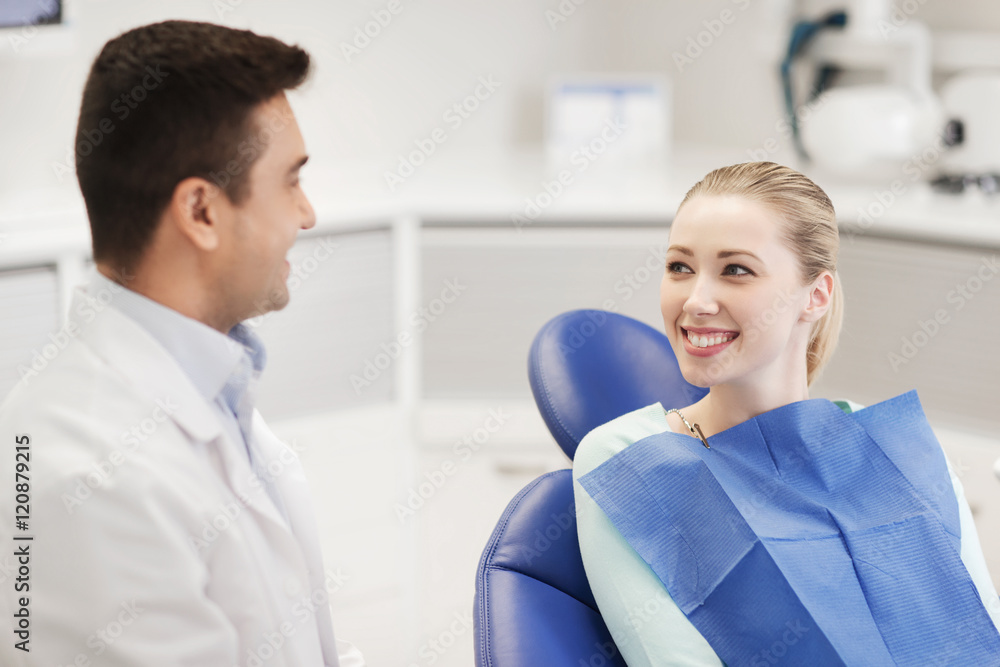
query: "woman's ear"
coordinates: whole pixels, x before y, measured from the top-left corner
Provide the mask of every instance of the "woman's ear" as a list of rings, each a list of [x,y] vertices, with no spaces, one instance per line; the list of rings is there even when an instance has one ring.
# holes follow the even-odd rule
[[[800,317],[801,321],[812,322],[818,321],[829,309],[832,303],[832,298],[834,286],[834,279],[832,274],[828,271],[823,271],[813,282],[809,292],[809,299]]]

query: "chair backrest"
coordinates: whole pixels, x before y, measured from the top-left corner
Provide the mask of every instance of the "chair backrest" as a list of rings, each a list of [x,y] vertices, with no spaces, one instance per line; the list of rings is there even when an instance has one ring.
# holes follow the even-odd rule
[[[581,665],[626,666],[599,612],[584,571],[577,534],[571,470],[561,470],[538,477],[515,496],[502,515],[484,551],[478,567],[474,608],[477,667],[577,667]],[[529,376],[534,397],[550,432],[571,459],[582,436],[598,425],[633,410],[660,401],[665,407],[682,407],[699,399],[706,392],[684,381],[665,335],[631,318],[599,310],[580,310],[558,315],[538,332],[529,354]]]
[[[658,401],[668,408],[690,405],[704,396],[708,391],[690,384],[683,378],[668,340],[664,334],[641,322],[626,316],[601,310],[575,310],[557,316],[544,325],[536,336],[529,354],[529,378],[535,401],[550,432],[571,460],[580,441],[590,430],[619,416]]]

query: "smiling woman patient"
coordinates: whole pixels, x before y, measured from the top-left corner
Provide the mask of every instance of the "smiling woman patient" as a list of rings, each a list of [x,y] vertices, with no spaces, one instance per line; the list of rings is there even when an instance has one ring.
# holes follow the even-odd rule
[[[665,329],[685,379],[710,391],[695,404],[667,411],[658,403],[623,416],[592,431],[582,442],[575,457],[574,474],[580,544],[586,572],[602,615],[627,665],[959,665],[1000,664],[1000,605],[984,561],[968,505],[913,391],[864,409],[848,401],[809,400],[809,387],[833,353],[841,326],[843,298],[837,273],[838,233],[833,205],[821,188],[799,172],[773,163],[757,161],[714,170],[686,194],[671,227],[660,300]]]

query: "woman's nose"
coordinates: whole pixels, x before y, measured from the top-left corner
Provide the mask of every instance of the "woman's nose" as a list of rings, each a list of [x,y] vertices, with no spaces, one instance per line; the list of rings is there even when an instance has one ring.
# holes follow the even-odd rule
[[[715,291],[711,279],[703,276],[698,276],[693,282],[692,289],[684,303],[683,310],[690,315],[712,315],[717,313],[719,309],[714,293]]]

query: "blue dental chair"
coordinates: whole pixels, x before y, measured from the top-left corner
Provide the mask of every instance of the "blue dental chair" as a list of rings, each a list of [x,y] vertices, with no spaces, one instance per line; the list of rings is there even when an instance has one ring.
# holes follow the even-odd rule
[[[477,667],[624,667],[624,663],[599,613],[584,572],[577,535],[571,469],[544,474],[523,488],[507,506],[486,546],[478,566],[474,607]],[[558,316],[546,323],[536,336],[529,354],[529,378],[535,401],[552,436],[571,460],[582,437],[595,427],[628,412],[658,401],[668,408],[686,406],[700,399],[707,392],[684,381],[667,338],[661,332],[626,316],[599,310],[574,310]]]

